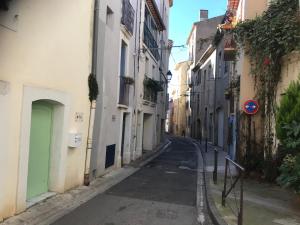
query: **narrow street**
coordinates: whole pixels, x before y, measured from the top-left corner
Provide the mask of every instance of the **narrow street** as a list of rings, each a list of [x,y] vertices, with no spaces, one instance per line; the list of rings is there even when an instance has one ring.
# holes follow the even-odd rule
[[[52,225],[192,225],[197,224],[196,205],[197,177],[197,155],[195,147],[188,139],[178,138],[171,138],[172,144],[167,148],[165,152],[134,174],[104,193],[97,196],[57,221]]]
[[[0,225],[263,225],[300,225],[300,13],[300,0],[112,0],[40,1],[0,0],[0,219]]]

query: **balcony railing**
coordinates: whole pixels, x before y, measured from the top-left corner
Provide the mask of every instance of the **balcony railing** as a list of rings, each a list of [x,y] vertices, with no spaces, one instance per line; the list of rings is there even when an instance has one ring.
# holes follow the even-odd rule
[[[121,76],[120,79],[120,85],[119,100],[119,104],[128,106],[129,104],[129,97],[130,85],[127,81],[127,78],[123,76]]]
[[[158,102],[157,101],[158,92],[164,91],[164,87],[162,86],[161,82],[155,80],[146,76],[145,75],[144,84],[144,97],[143,95],[144,100],[149,101],[154,103]]]
[[[160,59],[160,55],[158,50],[158,46],[156,41],[151,32],[146,23],[144,23],[144,41],[145,45],[149,48],[150,52],[152,53],[156,60],[158,60]]]
[[[121,23],[125,26],[127,30],[131,35],[133,34],[134,24],[134,17],[135,13],[134,9],[130,3],[130,0],[123,0],[122,7],[122,14]]]
[[[157,92],[150,88],[146,86],[144,86],[144,94],[143,98],[144,100],[149,101],[155,103],[157,102]]]

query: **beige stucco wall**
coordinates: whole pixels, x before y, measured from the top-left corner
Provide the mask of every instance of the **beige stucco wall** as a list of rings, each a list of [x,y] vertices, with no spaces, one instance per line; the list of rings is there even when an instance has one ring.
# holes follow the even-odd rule
[[[293,52],[287,55],[282,58],[281,79],[282,80],[278,83],[277,90],[276,95],[277,93],[276,100],[276,101],[279,106],[282,95],[283,94],[284,94],[286,90],[289,86],[292,81],[294,81],[299,80],[300,76],[300,52],[298,51],[293,51]],[[274,149],[277,149],[277,144],[278,146],[279,141],[276,137],[274,143]],[[273,125],[274,132],[276,132],[275,130],[275,126]]]
[[[281,80],[278,84],[277,93],[277,102],[279,102],[281,98],[281,96],[285,91],[288,87],[291,82],[297,80],[299,77],[300,79],[300,53],[299,51],[295,51],[283,57],[282,61],[281,76]]]
[[[187,134],[187,120],[188,112],[186,108],[186,101],[188,100],[188,96],[186,96],[188,90],[188,86],[187,82],[189,66],[189,61],[185,61],[179,63],[175,65],[174,74],[173,73],[174,78],[177,82],[176,86],[172,86],[172,90],[173,89],[171,98],[173,99],[173,113],[174,111],[172,122],[173,120],[174,134],[177,135],[182,135],[183,131]]]
[[[7,12],[7,16],[15,16],[10,14],[17,12],[16,21],[8,24],[8,28],[0,26],[0,35],[1,39],[0,46],[1,51],[0,58],[0,79],[2,84],[7,84],[7,91],[0,93],[1,120],[0,135],[1,150],[0,155],[0,219],[14,214],[16,209],[16,199],[18,179],[18,165],[20,153],[20,138],[23,91],[25,85],[64,93],[70,97],[70,112],[67,117],[69,126],[67,131],[82,133],[83,142],[79,148],[67,150],[67,157],[65,162],[66,172],[64,183],[64,190],[81,184],[83,180],[86,142],[89,114],[88,86],[87,81],[91,65],[92,11],[93,7],[92,0],[62,1],[57,0],[49,1],[39,1],[30,0],[26,1],[13,1],[11,6],[13,10]],[[81,113],[83,121],[75,121],[75,112]],[[0,25],[6,17],[2,11],[0,19]],[[7,29],[11,27],[15,30]]]
[[[240,76],[240,110],[243,110],[243,106],[246,100],[252,99],[256,99],[255,92],[255,83],[250,71],[250,67],[249,58],[244,52],[241,52],[240,57],[237,63],[237,71]],[[299,75],[300,69],[299,52],[293,52],[293,53],[282,58],[282,69],[281,80],[278,85],[277,92],[277,103],[280,99],[281,95],[288,86],[292,80],[296,80]],[[263,1],[259,1],[241,0],[239,8],[237,14],[237,18],[241,21],[248,19],[254,19],[257,15],[261,15],[267,8],[270,1],[265,0]],[[257,144],[263,144],[262,140],[264,131],[264,127],[262,127],[262,123],[263,117],[260,112],[253,117],[252,136],[253,141]],[[246,117],[242,115],[240,123],[240,130],[241,134],[240,137],[244,136],[247,132],[247,128]],[[244,149],[246,142],[245,140],[240,142],[240,149]],[[277,140],[275,140],[275,145],[277,144]],[[274,130],[275,133],[275,127]]]
[[[243,110],[243,106],[246,101],[250,99],[256,99],[255,88],[255,82],[251,74],[251,70],[249,56],[245,54],[245,51],[241,51],[238,59],[236,65],[237,75],[240,76],[240,88],[239,105],[239,109],[241,112],[239,120],[239,147],[238,154],[242,155],[245,149],[247,149],[247,141],[245,137],[249,137],[248,130],[248,126],[247,117]],[[263,11],[267,10],[267,0],[257,1],[245,0],[241,0],[237,12],[237,18],[240,22],[249,19],[255,19],[255,17],[261,15]],[[257,115],[251,116],[252,120],[251,130],[252,134],[250,138],[253,143],[255,143],[255,148],[257,148],[257,151],[261,150],[263,143],[262,144],[263,134],[264,131],[262,125],[262,117],[260,113],[255,114]]]
[[[243,52],[241,52],[237,64],[237,70],[240,75],[240,109],[242,110],[243,105],[246,100],[253,99],[255,96],[254,85],[255,85],[253,77],[251,74],[250,70],[250,66],[249,57]],[[253,19],[257,16],[261,15],[263,11],[267,10],[268,1],[266,0],[257,1],[245,0],[241,0],[239,6],[237,13],[237,18],[241,21],[243,21],[247,19]]]

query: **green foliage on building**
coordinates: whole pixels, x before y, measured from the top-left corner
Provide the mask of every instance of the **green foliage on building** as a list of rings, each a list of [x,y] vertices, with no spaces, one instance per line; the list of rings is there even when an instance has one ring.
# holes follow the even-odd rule
[[[277,180],[279,184],[285,187],[289,187],[293,189],[299,193],[300,191],[300,84],[299,80],[291,83],[286,91],[285,95],[281,98],[280,104],[277,108],[276,119],[276,130],[277,136],[280,142],[283,147],[283,153],[285,156],[282,164],[280,168],[280,175]]]

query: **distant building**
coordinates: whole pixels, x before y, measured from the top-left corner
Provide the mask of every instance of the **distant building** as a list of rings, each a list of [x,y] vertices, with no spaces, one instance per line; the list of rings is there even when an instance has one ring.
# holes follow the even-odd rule
[[[193,24],[193,26],[187,41],[189,49],[189,55],[190,65],[188,73],[188,81],[190,85],[189,95],[190,97],[190,107],[191,113],[190,118],[190,132],[191,136],[198,139],[207,138],[213,143],[215,130],[214,120],[215,122],[214,113],[214,89],[215,91],[214,81],[216,74],[217,62],[216,60],[217,54],[211,45],[215,35],[217,27],[222,21],[224,16],[220,16],[212,18],[208,18],[208,12],[205,10],[200,10],[200,21]]]
[[[180,136],[185,136],[189,135],[189,125],[188,127],[189,121],[189,97],[187,93],[189,88],[187,81],[188,81],[188,73],[187,73],[189,66],[189,61],[185,61],[179,63],[175,65],[173,77],[177,80],[176,86],[170,87],[171,91],[171,103],[172,101],[170,112],[170,121],[171,133]]]

